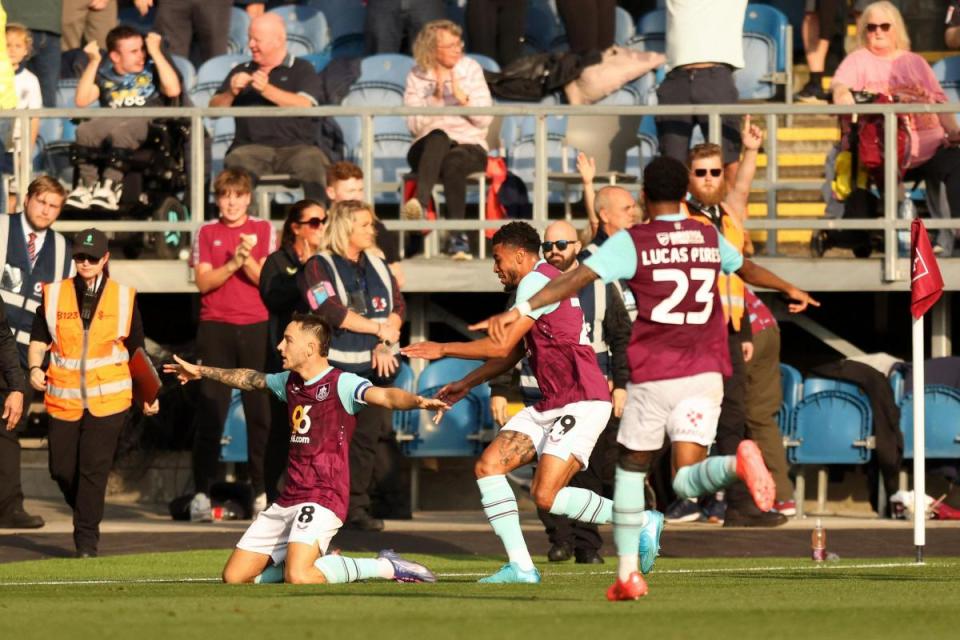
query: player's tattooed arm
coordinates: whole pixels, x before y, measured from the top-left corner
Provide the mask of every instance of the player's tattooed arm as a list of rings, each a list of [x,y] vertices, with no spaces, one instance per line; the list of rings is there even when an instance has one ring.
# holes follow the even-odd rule
[[[252,369],[227,369],[204,366],[199,366],[201,377],[207,378],[244,391],[257,390],[267,390],[266,374]]]
[[[207,378],[241,390],[267,390],[266,374],[250,369],[225,369],[194,364],[186,361],[174,354],[174,363],[165,364],[163,368],[165,373],[172,373],[176,375],[179,381],[183,384],[203,378]]]

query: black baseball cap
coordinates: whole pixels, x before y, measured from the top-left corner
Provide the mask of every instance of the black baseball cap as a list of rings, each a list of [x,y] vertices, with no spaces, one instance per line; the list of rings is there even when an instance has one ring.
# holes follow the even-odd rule
[[[99,260],[108,252],[108,240],[104,233],[94,228],[88,228],[77,233],[75,237],[73,250],[74,254],[88,255]]]

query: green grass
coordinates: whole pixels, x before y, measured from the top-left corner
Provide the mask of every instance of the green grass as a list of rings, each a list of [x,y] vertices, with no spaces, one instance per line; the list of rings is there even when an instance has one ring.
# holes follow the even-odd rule
[[[917,639],[958,637],[953,611],[960,582],[960,558],[932,558],[926,566],[870,567],[858,565],[904,562],[908,559],[851,560],[820,567],[794,559],[660,559],[649,581],[651,594],[637,603],[607,603],[603,594],[613,579],[613,566],[549,565],[539,558],[545,581],[538,585],[477,585],[475,576],[498,568],[498,559],[420,556],[442,579],[432,586],[379,582],[334,586],[249,585],[226,586],[211,582],[182,582],[216,578],[229,552],[221,550],[111,557],[82,561],[56,559],[0,565],[0,638],[67,638],[202,639],[397,638],[445,639],[480,638],[657,640],[664,638],[874,638],[889,637]],[[83,580],[113,582],[105,584],[77,584]],[[175,580],[137,584],[136,580]]]

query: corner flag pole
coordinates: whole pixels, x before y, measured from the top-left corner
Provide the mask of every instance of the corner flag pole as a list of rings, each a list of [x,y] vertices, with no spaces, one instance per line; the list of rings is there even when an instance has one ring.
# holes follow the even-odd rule
[[[914,540],[917,562],[922,564],[925,542],[926,497],[925,484],[925,397],[924,374],[924,314],[935,304],[942,294],[944,283],[926,229],[918,217],[911,222],[911,313],[913,320],[912,333],[913,381],[914,491]]]
[[[923,563],[924,559],[926,506],[925,477],[925,415],[924,370],[924,317],[913,318],[912,337],[912,346],[913,368],[912,375],[913,399],[913,434],[914,452],[913,465],[914,487],[914,540],[917,563]]]

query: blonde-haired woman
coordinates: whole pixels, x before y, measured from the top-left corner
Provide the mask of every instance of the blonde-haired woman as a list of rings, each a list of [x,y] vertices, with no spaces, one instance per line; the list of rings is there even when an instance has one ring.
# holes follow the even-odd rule
[[[403,216],[409,219],[421,218],[428,204],[434,184],[443,182],[447,218],[462,219],[465,213],[466,179],[469,174],[486,170],[487,132],[492,118],[488,116],[409,116],[406,121],[415,141],[408,153],[408,162],[417,175],[417,195],[404,205]],[[488,106],[493,103],[480,64],[464,55],[461,27],[448,20],[437,20],[427,24],[419,33],[413,47],[416,64],[407,76],[404,102],[405,106]],[[470,248],[465,234],[451,234],[451,254],[458,258],[469,258]]]
[[[400,366],[397,357],[400,331],[405,313],[405,302],[396,281],[376,247],[375,216],[372,204],[354,200],[337,202],[330,208],[324,235],[325,250],[309,260],[304,267],[301,286],[306,303],[334,329],[328,358],[332,366],[365,377],[379,386],[390,386]],[[383,529],[383,522],[371,517],[369,492],[372,484],[377,441],[382,433],[391,429],[392,413],[380,407],[368,406],[357,415],[357,424],[350,450],[351,490],[346,527],[373,530]]]
[[[872,3],[865,8],[857,23],[860,47],[846,56],[837,69],[832,82],[833,102],[837,104],[855,104],[853,92],[881,93],[894,96],[900,102],[923,103],[945,103],[947,99],[929,64],[919,55],[910,51],[910,42],[901,13],[891,2],[881,1]],[[953,113],[913,114],[911,119],[918,142],[917,150],[909,165],[911,176],[922,177],[929,184],[944,185],[952,216],[960,215],[960,147],[960,128]],[[953,248],[954,234],[952,230],[942,230],[937,239],[938,247],[949,255]]]

